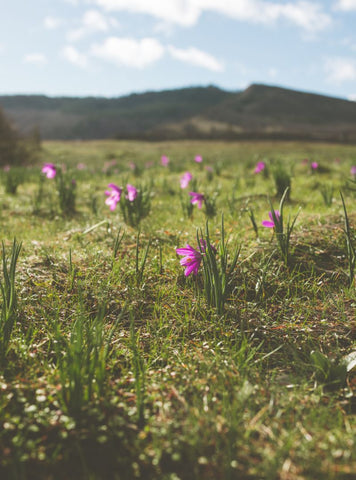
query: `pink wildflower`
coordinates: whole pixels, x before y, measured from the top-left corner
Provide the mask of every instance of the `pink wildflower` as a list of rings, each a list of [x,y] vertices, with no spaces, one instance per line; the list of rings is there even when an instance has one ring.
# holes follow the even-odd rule
[[[204,200],[204,195],[196,192],[189,192],[189,195],[192,197],[191,202],[193,204],[198,204],[198,208],[200,209],[202,208],[202,204]]]
[[[275,227],[275,223],[273,217],[272,212],[269,212],[270,221],[268,220],[266,220],[262,221],[262,225],[265,227],[269,228],[273,228]],[[280,217],[280,212],[277,210],[274,211],[274,212],[277,222],[279,221]]]
[[[46,177],[51,179],[55,177],[57,172],[56,169],[55,165],[51,163],[45,163],[42,169],[42,174],[43,172],[46,176]]]
[[[162,155],[161,158],[161,162],[162,166],[167,167],[169,163],[170,159],[165,155]]]
[[[132,202],[136,199],[137,195],[137,189],[133,186],[131,184],[127,184],[127,190],[128,194],[126,196],[127,199]]]
[[[254,172],[255,174],[259,173],[264,170],[266,165],[265,164],[263,161],[259,161],[256,166]]]
[[[205,253],[206,255],[207,243],[204,239],[200,239],[200,250],[195,249],[188,244],[187,244],[185,248],[180,248],[176,249],[176,254],[186,256],[180,260],[180,264],[187,267],[185,271],[185,276],[189,276],[192,273],[197,276],[202,259],[202,257]],[[217,251],[214,245],[209,245],[215,254]]]
[[[184,274],[188,276],[192,273],[197,276],[201,262],[202,258],[202,254],[197,250],[191,247],[188,243],[185,248],[180,248],[176,249],[176,254],[186,256],[180,260],[180,264],[186,267]]]
[[[193,177],[191,173],[189,172],[185,172],[182,176],[180,180],[180,185],[182,189],[184,189],[188,187],[189,183],[192,179]]]
[[[108,188],[112,190],[111,191],[107,190],[105,193],[108,197],[105,202],[106,205],[110,206],[111,211],[115,210],[117,204],[120,200],[122,191],[122,189],[114,184],[113,185],[112,183],[108,185]]]

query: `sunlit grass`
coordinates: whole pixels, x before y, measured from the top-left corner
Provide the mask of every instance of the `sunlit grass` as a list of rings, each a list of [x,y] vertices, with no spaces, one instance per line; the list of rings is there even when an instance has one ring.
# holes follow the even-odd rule
[[[356,148],[351,146],[304,144],[193,142],[140,143],[108,142],[45,142],[41,160],[60,166],[68,183],[75,179],[75,201],[70,209],[64,208],[55,179],[41,178],[41,164],[29,168],[13,194],[6,193],[6,177],[1,188],[1,231],[5,255],[9,255],[14,237],[23,245],[11,280],[17,296],[11,332],[3,356],[0,383],[1,430],[0,435],[0,478],[29,479],[278,479],[351,479],[356,470],[355,441],[355,368],[353,364],[356,300],[355,283],[351,283],[356,219],[354,190],[347,188],[351,166],[356,164]],[[275,229],[261,226],[269,212],[280,200],[272,173],[273,165],[282,162],[291,174],[290,199],[285,202],[285,215],[293,220],[301,210],[288,238],[288,261],[280,255]],[[109,182],[124,188],[129,184],[143,190],[149,199],[150,209],[138,222],[129,222],[118,204],[113,212],[105,202]],[[186,276],[175,249],[198,243],[201,236],[211,245],[200,263],[197,275]],[[204,206],[187,211],[192,183],[187,189],[180,188],[181,175],[188,171],[193,174],[194,190],[214,200],[214,211],[207,216]],[[265,161],[269,175],[253,173],[258,161]],[[325,202],[322,185],[332,185],[335,193]],[[169,156],[169,165],[161,166],[161,155]],[[321,168],[312,174],[311,162],[316,161]],[[204,157],[201,165],[194,161],[196,154]],[[347,219],[345,213],[339,190],[343,190]]]

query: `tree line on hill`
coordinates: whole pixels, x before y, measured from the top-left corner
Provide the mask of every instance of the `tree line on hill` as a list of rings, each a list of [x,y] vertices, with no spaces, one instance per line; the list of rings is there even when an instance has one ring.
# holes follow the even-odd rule
[[[348,143],[356,143],[356,102],[277,87],[262,85],[252,85],[242,91],[226,91],[214,86],[184,88],[180,89],[129,95],[124,97],[110,98],[86,97],[88,98],[48,97],[41,95],[22,95],[0,96],[0,104],[11,120],[22,134],[33,136],[33,131],[37,126],[43,139],[67,140],[114,139],[156,140],[193,139],[247,140],[312,140]]]

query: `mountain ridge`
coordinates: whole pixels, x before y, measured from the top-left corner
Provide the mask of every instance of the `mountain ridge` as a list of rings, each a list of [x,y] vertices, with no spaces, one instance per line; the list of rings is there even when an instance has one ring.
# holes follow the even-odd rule
[[[21,133],[27,134],[37,127],[43,139],[63,140],[116,138],[125,139],[159,140],[197,138],[236,140],[241,139],[274,139],[317,140],[356,143],[356,102],[314,93],[303,92],[282,87],[259,84],[253,84],[241,91],[227,91],[215,86],[185,88],[133,94],[127,96],[110,98],[100,97],[48,97],[44,95],[12,95],[0,96],[0,105]]]

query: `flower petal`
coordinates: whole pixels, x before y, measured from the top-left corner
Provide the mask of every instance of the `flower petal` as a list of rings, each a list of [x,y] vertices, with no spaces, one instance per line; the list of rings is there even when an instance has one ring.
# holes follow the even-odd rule
[[[186,247],[176,249],[176,253],[179,255],[183,255],[194,256],[194,254],[198,253],[193,247],[188,244],[187,243]]]
[[[272,221],[264,220],[266,221],[262,221],[262,225],[265,227],[270,228],[274,228],[275,226],[274,222]]]
[[[186,269],[184,273],[185,273],[185,276],[189,276],[191,273],[195,273],[193,274],[197,275],[200,263],[196,262],[192,262]]]

